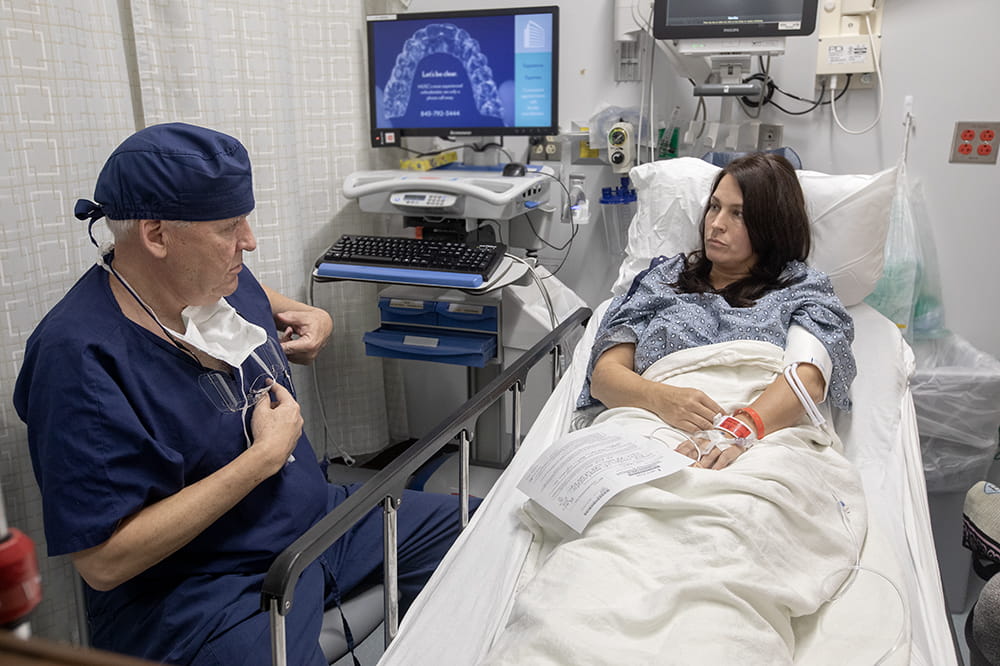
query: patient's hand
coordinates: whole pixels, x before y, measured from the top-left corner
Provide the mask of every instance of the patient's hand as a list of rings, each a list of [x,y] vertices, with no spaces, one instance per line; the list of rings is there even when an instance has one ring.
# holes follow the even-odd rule
[[[708,469],[720,470],[728,466],[746,450],[743,446],[732,444],[722,450],[712,442],[707,433],[698,433],[676,446],[676,451],[696,461],[690,466]]]
[[[692,466],[707,469],[720,470],[726,468],[741,455],[745,452],[745,448],[739,445],[734,444],[722,451],[720,451],[718,447],[714,447],[705,454],[700,461],[693,463]]]
[[[687,433],[692,433],[713,428],[713,418],[724,411],[712,398],[698,389],[679,387],[655,383],[652,397],[653,411],[668,424]]]
[[[688,439],[676,446],[675,451],[676,451],[688,457],[697,462],[700,455],[697,445],[690,439]]]

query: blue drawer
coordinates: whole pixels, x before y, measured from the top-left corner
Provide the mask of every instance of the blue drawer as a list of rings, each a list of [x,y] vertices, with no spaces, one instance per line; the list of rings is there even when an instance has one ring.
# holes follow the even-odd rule
[[[425,329],[381,328],[364,334],[366,354],[370,356],[427,361],[477,367],[484,367],[488,361],[496,356],[496,337],[487,335],[465,334]]]
[[[433,326],[438,324],[437,302],[414,299],[389,297],[379,297],[379,305],[381,322],[404,324],[427,325]]]
[[[444,327],[460,328],[494,333],[498,332],[498,306],[474,304],[459,302],[452,302],[438,301],[437,306],[438,325]]]

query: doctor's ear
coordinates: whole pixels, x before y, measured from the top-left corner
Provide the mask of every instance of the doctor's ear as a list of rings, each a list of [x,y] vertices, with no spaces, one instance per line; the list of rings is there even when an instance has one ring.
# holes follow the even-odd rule
[[[137,223],[138,240],[143,247],[154,256],[159,258],[165,255],[167,245],[164,238],[166,227],[164,220],[140,219]]]

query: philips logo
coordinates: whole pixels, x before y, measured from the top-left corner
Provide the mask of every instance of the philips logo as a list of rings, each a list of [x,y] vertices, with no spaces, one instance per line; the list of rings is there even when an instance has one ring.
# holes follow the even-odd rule
[[[723,31],[725,33],[737,33],[739,32],[739,28],[738,28],[732,27],[734,28],[724,28]]]

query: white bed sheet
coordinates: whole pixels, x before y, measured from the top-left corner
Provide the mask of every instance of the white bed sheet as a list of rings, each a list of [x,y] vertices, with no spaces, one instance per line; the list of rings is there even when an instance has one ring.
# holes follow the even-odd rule
[[[909,604],[912,641],[884,663],[944,666],[957,663],[946,613],[932,537],[912,401],[907,385],[914,359],[895,326],[865,304],[849,307],[856,324],[855,352],[860,372],[853,386],[854,411],[837,417],[836,427],[845,445],[845,454],[858,466],[868,500],[870,527],[861,563],[897,580]],[[410,664],[474,665],[484,656],[506,621],[520,571],[531,542],[531,535],[521,524],[517,512],[527,497],[515,485],[542,451],[568,429],[585,371],[587,353],[575,353],[572,364],[539,414],[520,449],[403,620],[396,638],[386,651],[379,665]],[[875,575],[862,573],[846,596],[801,625],[795,663],[870,663],[892,645],[865,645],[858,628],[866,622],[901,622],[902,612],[895,592]],[[587,349],[607,302],[597,308],[579,347]],[[857,449],[855,442],[880,442],[880,446]]]

